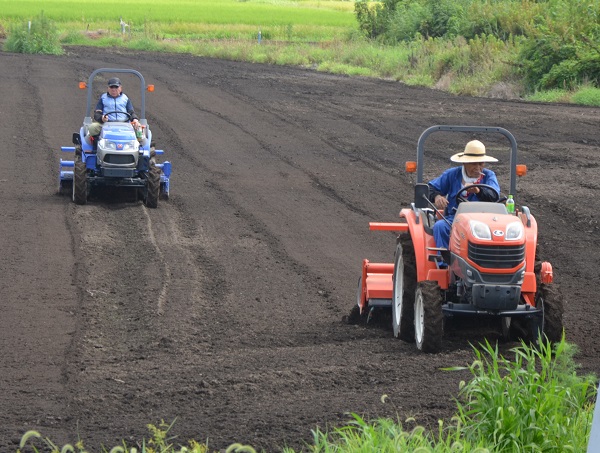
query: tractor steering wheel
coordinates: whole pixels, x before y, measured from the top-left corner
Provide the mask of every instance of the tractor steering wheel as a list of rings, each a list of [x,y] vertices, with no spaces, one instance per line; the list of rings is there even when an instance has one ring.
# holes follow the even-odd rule
[[[127,115],[129,123],[130,122],[133,120],[132,114],[129,113],[124,111],[111,111],[109,112],[103,113],[103,116],[107,116],[113,114],[118,114]],[[112,120],[108,119],[107,122],[116,122],[119,120]]]
[[[496,203],[503,201],[498,193],[495,188],[489,185],[485,184],[474,184],[466,186],[457,193],[455,199],[457,205],[463,202],[469,202],[469,200],[461,195],[466,190],[472,188],[487,188],[492,190],[495,195],[494,199],[489,201]]]

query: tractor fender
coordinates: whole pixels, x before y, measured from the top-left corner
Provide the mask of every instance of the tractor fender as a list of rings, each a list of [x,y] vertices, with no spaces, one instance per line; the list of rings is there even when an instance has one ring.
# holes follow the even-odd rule
[[[541,282],[545,284],[549,284],[553,282],[553,271],[551,263],[544,261],[546,262],[542,262],[540,275],[541,279]]]
[[[423,220],[421,217],[421,211],[405,208],[400,213],[400,217],[406,220],[413,244],[415,253],[417,277],[418,282],[429,280],[437,280],[442,288],[447,287],[447,270],[432,273],[430,279],[430,271],[439,271],[434,261],[429,261],[429,257],[433,252],[429,249],[436,249],[435,241],[432,235],[426,233]]]

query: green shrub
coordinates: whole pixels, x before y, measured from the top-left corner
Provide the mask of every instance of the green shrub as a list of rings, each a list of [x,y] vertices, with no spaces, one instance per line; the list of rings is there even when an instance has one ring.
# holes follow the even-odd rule
[[[474,378],[462,386],[461,395],[464,402],[458,402],[458,415],[464,439],[471,441],[485,440],[487,445],[492,446],[494,451],[511,452],[585,451],[593,412],[592,407],[597,390],[592,376],[578,377],[573,359],[576,349],[574,345],[566,343],[564,339],[554,347],[548,342],[541,342],[538,349],[524,345],[511,351],[516,356],[511,361],[498,354],[498,350],[487,343],[482,351],[475,350],[476,360],[468,367]]]
[[[587,87],[579,89],[577,92],[575,92],[571,98],[572,102],[577,104],[593,106],[600,106],[600,89],[593,87]]]
[[[555,0],[547,3],[547,8],[539,13],[530,23],[523,23],[526,27],[527,40],[521,51],[519,60],[522,64],[522,73],[529,89],[571,88],[582,83],[592,83],[597,85],[600,78],[600,22],[600,2],[579,0]]]
[[[11,27],[9,34],[4,46],[4,49],[11,52],[31,54],[48,54],[59,55],[63,53],[62,47],[60,46],[58,33],[53,23],[44,17],[43,11],[38,18],[23,24]]]

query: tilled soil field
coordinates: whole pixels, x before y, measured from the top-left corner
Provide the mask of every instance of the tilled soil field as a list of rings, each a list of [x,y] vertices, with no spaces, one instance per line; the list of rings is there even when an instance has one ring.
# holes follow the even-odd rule
[[[224,61],[177,55],[70,47],[66,56],[28,56],[0,52],[0,186],[3,195],[0,228],[0,451],[15,451],[22,434],[34,428],[60,445],[82,439],[92,452],[126,441],[132,445],[150,436],[146,424],[175,421],[171,433],[181,445],[194,438],[219,451],[236,441],[272,452],[287,445],[299,450],[312,438],[311,430],[346,424],[352,411],[365,417],[413,418],[427,427],[453,415],[459,383],[470,375],[442,369],[473,361],[472,343],[499,339],[499,331],[468,329],[447,334],[441,354],[420,354],[413,345],[394,338],[389,325],[357,326],[343,322],[355,302],[362,260],[392,262],[396,238],[391,232],[369,232],[369,221],[393,222],[413,198],[413,179],[403,171],[405,161],[415,159],[417,139],[426,128],[435,124],[501,126],[514,133],[529,173],[518,182],[517,204],[528,206],[538,222],[542,247],[565,297],[566,339],[578,345],[582,373],[599,371],[600,170],[600,109],[454,96],[438,91],[408,87],[396,82],[329,75],[302,69]],[[57,194],[59,160],[62,146],[69,146],[85,115],[86,95],[76,85],[97,68],[133,68],[157,89],[146,97],[146,114],[157,145],[172,164],[171,197],[152,210],[122,194],[94,198],[82,207]],[[449,158],[471,138],[460,135],[433,140],[428,152],[428,177],[451,165]],[[495,138],[479,137],[500,162],[492,165],[505,185],[509,151]],[[136,81],[123,76],[125,92],[138,102]],[[517,343],[500,343],[506,351]]]

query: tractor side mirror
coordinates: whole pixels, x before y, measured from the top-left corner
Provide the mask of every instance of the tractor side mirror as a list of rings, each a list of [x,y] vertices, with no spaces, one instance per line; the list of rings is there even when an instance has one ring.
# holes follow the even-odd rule
[[[79,133],[73,133],[73,135],[72,140],[73,144],[77,145],[81,145],[81,138]]]
[[[428,204],[429,196],[429,185],[425,183],[417,183],[415,186],[415,207],[419,209],[423,209],[429,207],[429,202]]]

